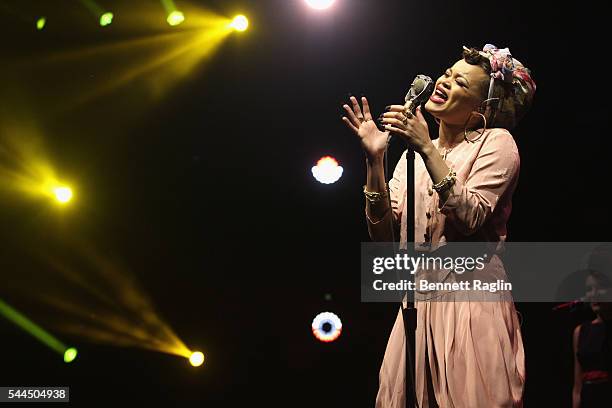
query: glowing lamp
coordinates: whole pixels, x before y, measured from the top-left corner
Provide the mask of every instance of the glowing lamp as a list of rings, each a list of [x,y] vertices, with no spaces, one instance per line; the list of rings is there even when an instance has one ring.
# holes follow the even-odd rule
[[[76,357],[77,356],[77,352],[76,348],[72,348],[73,347],[66,349],[66,351],[64,353],[64,361],[65,363],[69,363],[73,361]]]
[[[317,164],[311,170],[313,175],[315,179],[321,183],[326,184],[330,184],[334,183],[339,180],[343,173],[343,169],[333,157],[329,156],[325,156],[318,160]]]
[[[189,358],[189,361],[192,366],[197,367],[202,365],[205,359],[203,353],[199,352],[193,352]]]
[[[63,204],[66,203],[72,199],[73,193],[72,195],[72,190],[68,187],[64,186],[54,187],[53,192],[54,196],[57,201]]]
[[[109,12],[105,12],[107,13],[102,14],[99,19],[99,23],[101,27],[107,26],[111,24],[114,16],[113,13]]]
[[[167,23],[171,26],[176,26],[182,23],[185,19],[184,15],[181,11],[175,10],[168,15],[167,19]]]
[[[243,15],[239,15],[235,17],[234,18],[230,24],[230,27],[237,31],[245,31],[248,27],[248,19]]]
[[[36,22],[36,27],[39,31],[43,30],[46,24],[46,18],[44,17],[40,17]]]

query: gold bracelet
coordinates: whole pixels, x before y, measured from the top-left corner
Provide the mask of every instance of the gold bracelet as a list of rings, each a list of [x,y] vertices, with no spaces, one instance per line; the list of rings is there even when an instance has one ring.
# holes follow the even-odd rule
[[[366,198],[370,204],[375,204],[377,203],[388,196],[388,185],[389,184],[385,183],[385,191],[383,192],[371,192],[367,191],[365,184],[363,190],[363,191]]]
[[[438,193],[441,193],[449,189],[455,184],[456,178],[456,174],[452,168],[449,171],[448,175],[438,183],[432,185],[433,189]]]
[[[367,219],[370,224],[375,225],[383,221],[386,217],[388,210],[389,212],[389,207],[387,207],[382,217],[377,221],[373,221],[368,214],[367,208],[366,207],[365,214]]]

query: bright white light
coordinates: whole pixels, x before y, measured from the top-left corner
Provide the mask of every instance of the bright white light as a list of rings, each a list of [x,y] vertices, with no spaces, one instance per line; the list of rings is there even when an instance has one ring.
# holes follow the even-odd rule
[[[193,352],[190,357],[189,360],[192,366],[196,367],[202,365],[204,361],[204,357],[203,353],[199,352]]]
[[[175,10],[170,13],[167,17],[167,23],[171,26],[176,26],[182,23],[185,19],[184,15],[181,11]]]
[[[328,8],[333,4],[335,0],[305,0],[308,5],[313,8],[319,10],[327,9]]]
[[[248,28],[249,22],[248,24],[248,19],[243,15],[237,15],[232,21],[230,24],[230,27],[237,31],[244,31]]]
[[[61,203],[66,203],[71,200],[73,193],[72,195],[72,191],[69,187],[63,186],[58,186],[53,189],[53,192],[57,201]]]
[[[338,316],[330,312],[323,312],[315,317],[312,323],[312,331],[314,336],[319,340],[323,342],[331,342],[335,340],[340,336],[342,329],[342,323]]]
[[[312,167],[311,171],[315,179],[320,182],[324,184],[330,184],[335,182],[340,179],[343,172],[343,169],[334,158],[329,156],[325,156],[318,161],[316,166]]]

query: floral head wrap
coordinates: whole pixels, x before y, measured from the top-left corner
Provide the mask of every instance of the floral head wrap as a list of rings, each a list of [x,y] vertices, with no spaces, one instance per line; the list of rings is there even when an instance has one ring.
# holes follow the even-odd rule
[[[479,53],[483,57],[489,61],[491,68],[491,79],[487,99],[492,100],[495,79],[511,85],[514,90],[514,97],[519,104],[523,105],[530,104],[536,89],[536,85],[531,76],[531,72],[519,61],[511,56],[509,48],[499,49],[494,45],[487,43]],[[469,50],[466,46],[464,49]]]

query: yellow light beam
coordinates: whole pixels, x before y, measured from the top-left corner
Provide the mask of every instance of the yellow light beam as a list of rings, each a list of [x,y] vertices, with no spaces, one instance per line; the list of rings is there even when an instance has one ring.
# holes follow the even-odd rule
[[[181,26],[181,30],[128,39],[105,44],[57,53],[52,53],[35,60],[19,62],[25,66],[34,62],[52,70],[70,63],[87,64],[94,66],[106,66],[104,75],[95,75],[93,80],[88,79],[88,86],[78,88],[78,92],[66,95],[63,103],[54,109],[66,111],[132,84],[147,89],[154,100],[161,97],[178,82],[185,79],[199,64],[212,56],[225,39],[236,30],[230,26],[231,19],[207,11],[194,9],[189,11],[189,18]]]
[[[23,124],[14,124],[8,118],[0,122],[0,188],[19,191],[28,195],[50,198],[57,203],[64,205],[73,199],[73,189],[60,181],[48,158],[37,131]]]
[[[64,260],[54,251],[40,254],[43,264],[47,265],[45,278],[54,283],[43,293],[32,294],[33,299],[45,305],[47,310],[54,310],[56,315],[63,316],[62,320],[48,323],[57,331],[86,339],[95,342],[118,346],[135,347],[190,358],[192,352],[157,312],[152,302],[128,268],[102,254],[91,245],[69,238],[62,246],[70,249],[70,262]]]

